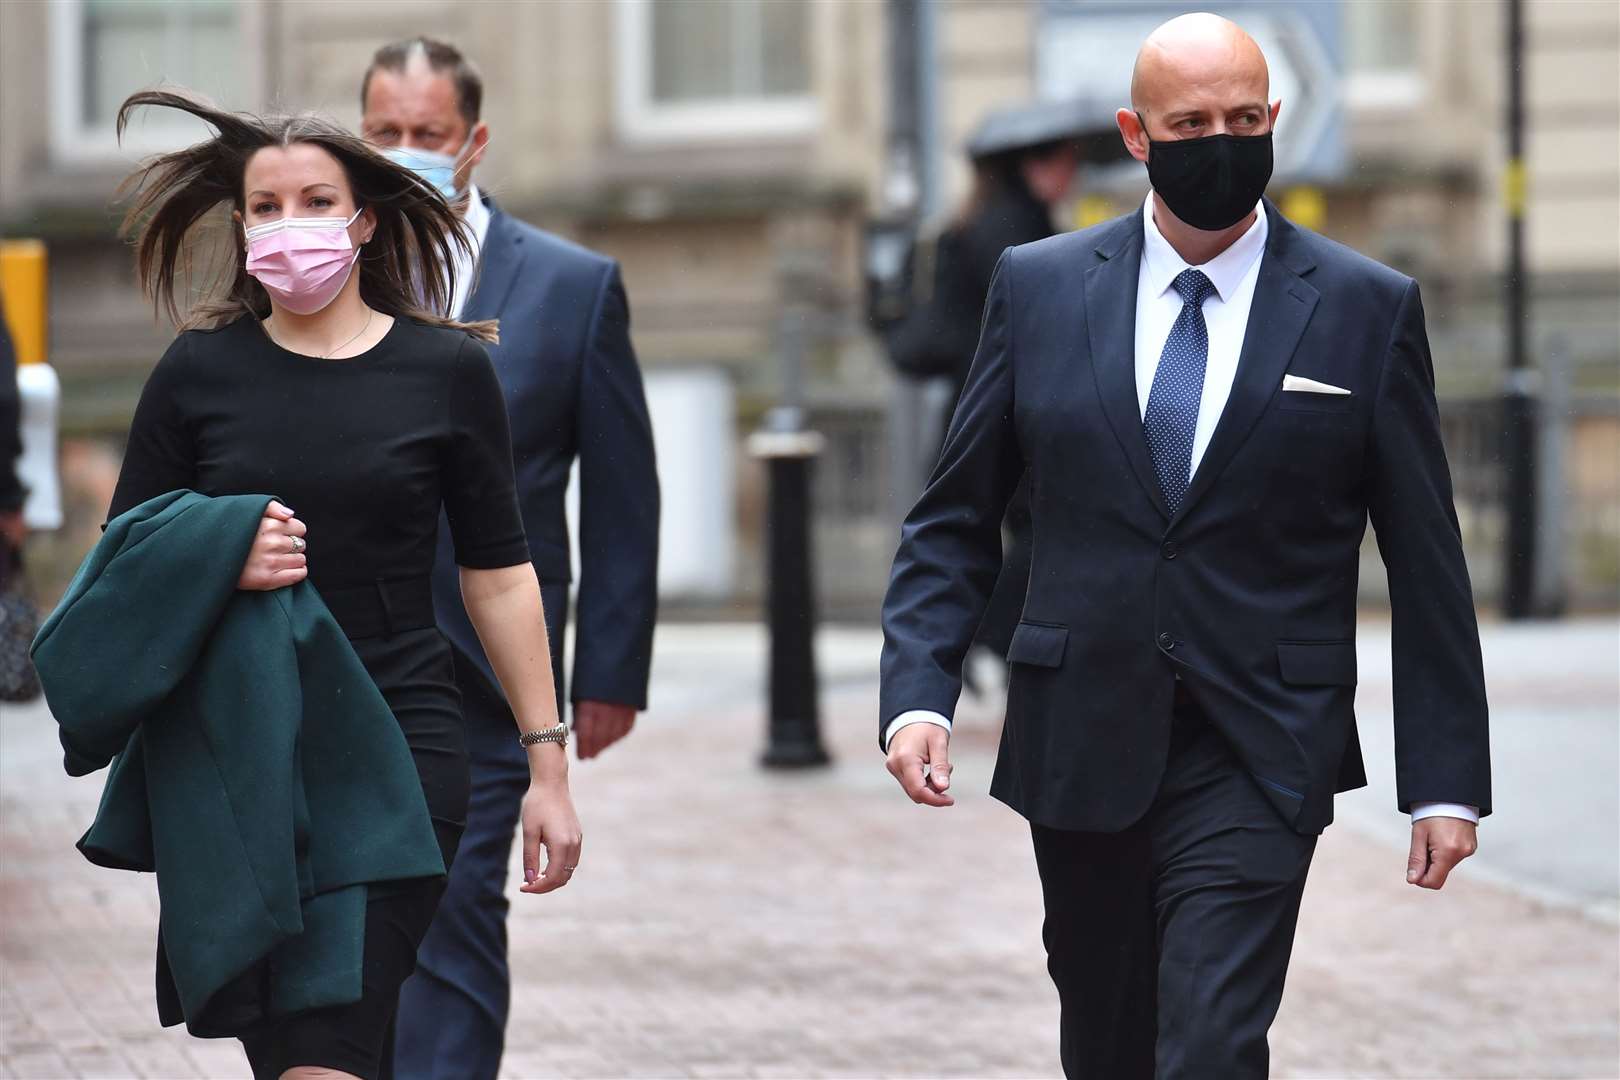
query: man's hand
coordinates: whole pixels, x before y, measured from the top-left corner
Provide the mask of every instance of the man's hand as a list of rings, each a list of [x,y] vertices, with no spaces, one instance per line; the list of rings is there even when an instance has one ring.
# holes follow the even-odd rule
[[[635,722],[637,711],[633,706],[597,701],[579,701],[574,704],[572,725],[578,759],[585,760],[595,757],[628,733]]]
[[[1424,888],[1438,890],[1442,888],[1451,870],[1477,850],[1477,827],[1474,823],[1457,818],[1434,816],[1414,822],[1406,879],[1408,883]]]
[[[954,805],[954,799],[948,794],[951,766],[948,755],[949,732],[935,723],[910,723],[899,729],[889,742],[887,768],[914,802],[941,807]]]
[[[27,529],[22,510],[0,511],[0,540],[12,550],[21,551],[27,536]]]

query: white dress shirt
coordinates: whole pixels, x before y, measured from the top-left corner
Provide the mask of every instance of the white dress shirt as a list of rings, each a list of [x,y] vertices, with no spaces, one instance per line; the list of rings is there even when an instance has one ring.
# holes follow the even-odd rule
[[[1196,267],[1206,275],[1216,290],[1202,305],[1208,335],[1208,357],[1190,461],[1190,475],[1195,475],[1230,395],[1237,370],[1269,227],[1264,207],[1258,206],[1254,222],[1238,239],[1211,260]],[[1145,417],[1152,385],[1165,344],[1185,302],[1172,285],[1176,277],[1190,266],[1159,232],[1154,219],[1153,194],[1149,192],[1144,211],[1144,244],[1138,279],[1135,328],[1135,371],[1140,413]],[[1447,816],[1478,822],[1478,809],[1461,804],[1414,803],[1411,816],[1414,822],[1430,816]],[[885,746],[899,729],[913,723],[931,723],[950,731],[951,720],[931,710],[910,710],[897,715],[885,730]]]
[[[452,246],[454,258],[455,284],[449,310],[452,318],[460,319],[475,284],[477,264],[487,236],[491,215],[481,198],[476,186],[469,184],[467,208],[464,217],[472,241],[470,250],[464,251],[457,245]]]
[[[1245,233],[1210,261],[1197,267],[1211,281],[1216,293],[1206,298],[1202,310],[1208,333],[1208,358],[1191,454],[1189,478],[1198,468],[1227,402],[1235,378],[1269,226],[1262,207]],[[1151,194],[1144,212],[1144,248],[1139,270],[1135,328],[1135,368],[1140,414],[1145,419],[1150,393],[1164,347],[1185,302],[1172,285],[1177,276],[1191,267],[1163,237],[1155,225]]]

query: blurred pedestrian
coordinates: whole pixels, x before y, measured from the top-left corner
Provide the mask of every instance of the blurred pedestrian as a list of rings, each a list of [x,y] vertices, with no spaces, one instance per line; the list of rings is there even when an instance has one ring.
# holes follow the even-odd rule
[[[0,549],[20,549],[26,534],[23,513],[26,491],[17,471],[17,465],[22,455],[21,425],[21,404],[14,345],[0,303]],[[0,575],[6,572],[0,564]],[[0,585],[6,579],[0,576]]]
[[[1474,848],[1477,818],[1491,809],[1487,712],[1477,628],[1438,424],[1431,363],[1417,287],[1409,278],[1291,224],[1265,199],[1276,115],[1264,55],[1238,26],[1201,13],[1164,23],[1143,44],[1118,127],[1131,154],[1146,165],[1152,191],[1143,210],[1087,230],[1008,250],[994,275],[977,355],[932,482],[906,520],[885,606],[880,730],[890,770],[917,803],[950,806],[949,727],[962,661],[996,576],[1002,508],[1027,468],[1032,493],[1035,555],[1030,590],[1007,656],[1014,674],[992,793],[1030,820],[1047,912],[1043,938],[1060,1000],[1062,1066],[1073,1077],[1264,1077],[1306,872],[1337,792],[1366,783],[1353,714],[1358,555],[1369,516],[1387,566],[1394,632],[1396,760],[1400,809],[1413,813],[1407,882],[1435,890]]]
[[[990,114],[966,144],[974,175],[969,196],[944,228],[921,238],[911,254],[911,308],[882,329],[890,357],[901,373],[915,377],[947,377],[951,384],[950,405],[953,409],[966,378],[978,338],[979,318],[997,260],[1006,248],[1053,236],[1055,211],[1069,195],[1080,161],[1080,138],[1092,118],[1078,101],[1017,106]]]
[[[501,341],[490,349],[510,415],[519,500],[549,624],[555,686],[564,687],[562,647],[571,572],[565,496],[572,464],[578,460],[581,560],[572,685],[573,729],[580,759],[592,758],[626,735],[646,702],[655,614],[659,493],[649,418],[629,329],[628,300],[615,262],[512,218],[472,181],[491,136],[481,114],[484,86],[473,64],[452,45],[420,36],[379,48],[362,82],[363,133],[384,152],[437,188],[469,230],[473,247],[461,256],[449,311],[461,319],[500,319]],[[442,545],[434,587],[439,623],[457,649],[456,678],[462,693],[473,779],[466,834],[443,902],[401,998],[397,1067],[402,1077],[493,1078],[500,1066],[510,999],[505,888],[512,837],[527,781],[525,759],[509,738],[512,710],[494,682],[480,639],[463,608],[449,548]]]
[[[542,893],[566,884],[579,861],[580,831],[567,783],[566,730],[558,722],[541,601],[518,510],[505,408],[485,345],[496,337],[493,321],[460,322],[436,314],[456,286],[461,224],[437,192],[345,129],[310,116],[264,119],[221,111],[178,91],[133,94],[119,110],[118,131],[143,106],[195,115],[218,132],[213,138],[156,159],[133,177],[137,194],[129,215],[142,285],[183,327],[141,393],[109,518],[179,488],[210,495],[274,493],[240,576],[241,590],[275,590],[307,579],[316,586],[395,716],[412,753],[445,866],[452,868],[467,809],[468,763],[450,646],[435,627],[429,579],[441,512],[447,514],[467,610],[517,714],[511,744],[524,737],[530,780],[523,801],[525,892]],[[445,886],[444,878],[422,878],[371,894],[366,910],[364,983],[359,1001],[270,1017],[239,1033],[256,1076],[389,1076],[398,993]],[[217,208],[229,210],[235,259],[216,289],[180,319],[178,267],[186,264],[198,224]],[[355,746],[354,761],[363,769],[367,747]],[[541,873],[540,846],[551,856]]]
[[[23,554],[27,533],[24,512],[27,491],[16,470],[23,451],[21,436],[21,401],[12,339],[0,303],[0,701],[19,703],[37,698],[41,687],[29,656],[29,646],[38,627],[37,612],[27,594],[23,571]]]
[[[1006,248],[1054,236],[1056,210],[1069,197],[1082,155],[1082,141],[1097,124],[1096,111],[1085,101],[1071,100],[1010,107],[988,115],[965,145],[973,170],[973,189],[948,226],[919,240],[911,255],[912,307],[882,330],[891,359],[902,373],[913,378],[946,378],[950,385],[943,431],[964,386],[978,339],[979,320],[996,263]],[[1022,485],[1009,502],[1005,520],[1004,564],[975,641],[1004,658],[1028,587],[1031,554],[1028,492]],[[970,664],[963,669],[967,687],[974,688]]]

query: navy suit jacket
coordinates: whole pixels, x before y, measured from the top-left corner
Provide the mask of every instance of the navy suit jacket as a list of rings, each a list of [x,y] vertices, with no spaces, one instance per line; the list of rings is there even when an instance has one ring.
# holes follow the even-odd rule
[[[1027,466],[1033,518],[1033,564],[1023,615],[1011,643],[1008,709],[991,792],[1035,823],[1069,830],[1118,831],[1140,818],[1151,805],[1167,758],[1175,680],[1178,674],[1282,815],[1300,832],[1319,832],[1332,818],[1332,794],[1366,783],[1353,713],[1358,553],[1370,517],[1388,573],[1392,620],[1398,802],[1449,801],[1490,809],[1487,710],[1477,629],[1439,428],[1431,361],[1417,285],[1407,277],[1287,221],[1267,202],[1270,229],[1231,395],[1178,514],[1167,513],[1143,433],[1135,375],[1135,306],[1144,231],[1141,213],[1004,252],[988,298],[977,355],[935,472],[905,523],[884,608],[881,724],[908,708],[951,713],[960,692],[960,665],[1001,564],[1000,528],[1004,505]],[[1280,391],[1286,373],[1349,389],[1348,396]]]
[[[656,606],[659,493],[651,428],[639,369],[630,339],[628,302],[616,262],[510,217],[487,199],[492,215],[479,263],[479,279],[462,315],[465,320],[499,319],[500,343],[488,349],[505,392],[511,427],[517,488],[532,561],[543,586],[572,581],[565,495],[574,458],[580,462],[580,570],[571,699],[605,701],[645,708]],[[454,645],[493,681],[493,674],[464,608],[448,530],[442,521],[433,584],[437,620]]]

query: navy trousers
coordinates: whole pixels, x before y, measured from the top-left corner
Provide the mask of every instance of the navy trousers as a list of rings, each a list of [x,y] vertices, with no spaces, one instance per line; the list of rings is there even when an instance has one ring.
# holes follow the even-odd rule
[[[517,743],[517,730],[509,705],[478,666],[458,655],[455,674],[461,691],[471,770],[471,788],[466,827],[438,911],[417,955],[417,970],[402,986],[397,1017],[395,1080],[495,1080],[501,1060],[510,1001],[510,979],[507,950],[507,875],[523,797],[529,782],[527,754]],[[567,585],[543,585],[542,594],[559,702],[565,701],[562,644],[568,604]]]
[[[1317,838],[1291,830],[1196,706],[1178,705],[1171,751],[1158,795],[1145,818],[1120,833],[1084,833],[1032,826],[1046,913],[1043,936],[1061,1005],[1061,1058],[1066,1077],[1109,1080],[1265,1080],[1270,1065],[1267,1032],[1280,1004],[1302,893]]]

